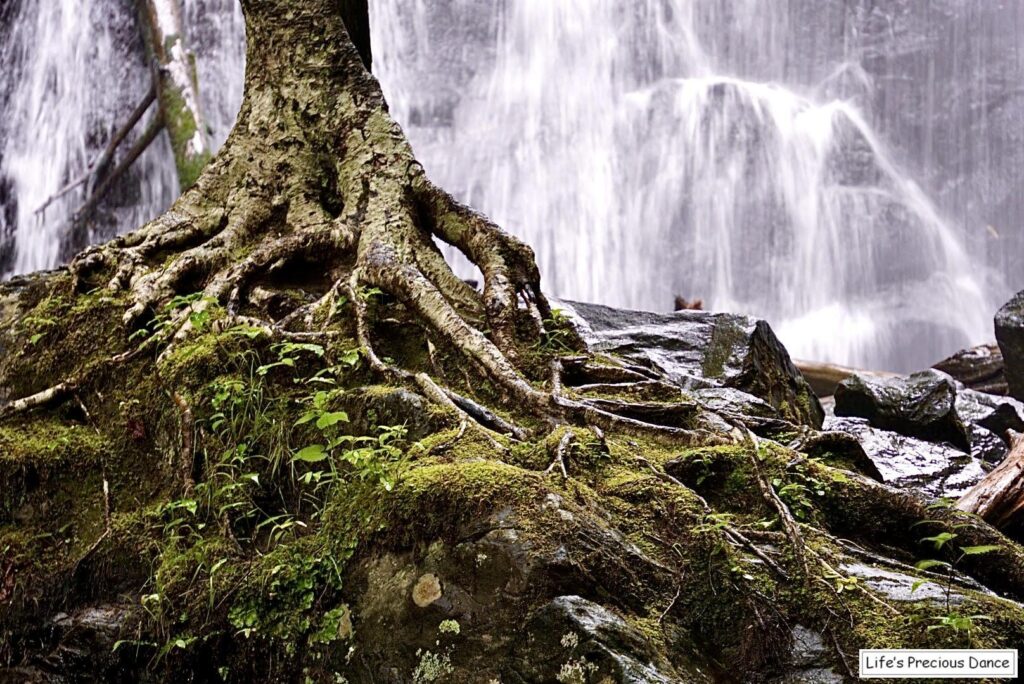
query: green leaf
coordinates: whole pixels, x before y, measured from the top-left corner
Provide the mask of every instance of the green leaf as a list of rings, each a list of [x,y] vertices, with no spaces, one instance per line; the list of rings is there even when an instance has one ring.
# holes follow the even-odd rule
[[[923,560],[916,563],[915,566],[917,569],[924,570],[928,570],[935,567],[949,567],[950,564],[946,562],[938,560]]]
[[[931,542],[936,549],[940,549],[948,542],[958,537],[958,534],[947,532],[943,532],[939,534],[931,537],[925,537],[920,541],[927,542]]]
[[[41,340],[45,333],[37,333],[32,335],[29,339],[29,344],[34,346],[36,344]]]
[[[346,413],[340,411],[338,412],[327,412],[323,414],[317,419],[316,426],[317,428],[322,430],[327,427],[333,426],[339,422],[348,422],[349,419]]]
[[[913,593],[922,586],[931,582],[929,580],[919,579],[913,583],[910,591],[911,595]]]
[[[317,417],[315,412],[310,411],[303,414],[294,424],[296,426],[302,425],[307,423],[313,420]]]
[[[964,555],[982,555],[1001,549],[1002,547],[998,545],[980,545],[978,546],[969,546],[961,547],[960,550]]]
[[[315,444],[302,449],[294,456],[294,460],[310,463],[320,462],[326,459],[328,455],[323,445],[319,444]]]
[[[262,329],[256,327],[245,325],[237,325],[225,331],[225,334],[242,336],[253,339],[265,333]]]

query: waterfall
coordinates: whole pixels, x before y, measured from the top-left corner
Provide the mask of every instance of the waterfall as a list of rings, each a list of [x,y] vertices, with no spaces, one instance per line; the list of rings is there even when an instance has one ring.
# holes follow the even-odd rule
[[[0,272],[19,273],[55,267],[63,260],[73,213],[85,200],[81,187],[40,208],[88,169],[149,87],[150,77],[133,0],[23,0],[2,11],[11,13],[0,21],[0,146]],[[184,0],[188,36],[195,48],[203,101],[215,145],[221,145],[232,126],[241,101],[244,58],[244,25],[238,0]],[[85,241],[96,242],[141,225],[166,209],[180,192],[167,135],[163,133],[104,202]],[[125,151],[145,128],[145,119],[120,148]],[[155,105],[146,117],[155,115]]]
[[[535,247],[548,293],[620,306],[666,311],[676,295],[703,300],[705,308],[749,313],[769,320],[795,356],[875,368],[903,370],[925,366],[960,347],[991,339],[991,314],[1019,281],[1013,257],[1024,249],[1024,193],[1018,192],[1024,171],[1024,55],[1018,6],[981,0],[880,3],[858,0],[370,0],[374,66],[395,115],[433,179]],[[54,266],[76,197],[70,195],[37,216],[35,208],[83,169],[143,89],[148,77],[130,0],[16,1],[0,14],[0,102],[0,235],[11,252],[4,267],[15,272]],[[244,52],[242,16],[236,0],[184,0],[186,31],[197,56],[201,96],[218,146],[229,132],[241,98]],[[176,190],[169,150],[164,141],[148,152],[107,208],[107,222],[91,240],[129,229],[168,206]],[[463,276],[472,276],[472,267],[452,254]]]
[[[989,339],[995,302],[987,292],[987,276],[969,256],[959,233],[898,163],[859,105],[873,84],[856,62],[842,61],[801,82],[791,77],[786,42],[795,29],[785,3],[654,0],[626,3],[609,0],[411,3],[381,0],[373,19],[376,71],[428,174],[536,248],[546,289],[563,297],[665,311],[679,294],[713,309],[743,312],[769,319],[794,356],[877,368],[906,369],[924,366],[963,346]]]
[[[41,206],[68,184],[82,175],[149,88],[149,76],[131,2],[111,2],[107,0],[15,0],[0,41],[0,198],[0,232],[6,253],[0,271],[22,272],[50,268],[60,263],[73,212],[84,202],[81,191],[67,193],[40,211]],[[109,237],[125,227],[139,225],[161,212],[173,199],[178,189],[169,144],[163,138],[138,159],[126,181],[103,207],[87,240],[92,242]]]

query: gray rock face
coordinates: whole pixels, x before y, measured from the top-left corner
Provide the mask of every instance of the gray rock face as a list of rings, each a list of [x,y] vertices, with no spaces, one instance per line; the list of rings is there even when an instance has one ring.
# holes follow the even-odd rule
[[[844,681],[842,676],[836,672],[831,663],[832,652],[825,643],[821,633],[800,625],[793,627],[791,662],[791,670],[784,677],[774,681],[798,684],[838,684]]]
[[[602,677],[611,677],[613,681],[631,684],[665,684],[681,681],[670,664],[664,663],[639,631],[604,607],[580,597],[571,595],[558,597],[537,612],[526,627],[527,638],[516,655],[516,671],[529,682],[548,682],[554,673],[560,681],[578,681],[571,677],[576,674],[579,681],[600,681]]]
[[[957,389],[953,380],[941,372],[928,370],[905,377],[884,378],[854,375],[840,383],[835,393],[835,416],[865,418],[874,427],[897,432],[903,435],[939,442],[945,441],[969,453],[971,446],[970,437],[956,410]]]
[[[1007,384],[1010,395],[1018,399],[1024,400],[1024,291],[1019,292],[998,311],[995,318],[995,328],[996,338],[1003,356]]]
[[[0,668],[0,683],[12,683],[132,681],[137,675],[130,666],[130,658],[122,658],[129,649],[120,653],[113,650],[116,640],[131,637],[124,633],[132,608],[123,605],[105,604],[82,608],[70,614],[58,613],[40,632],[37,656],[21,666],[13,668]]]
[[[854,376],[842,382],[835,394],[835,417],[862,418],[867,424],[848,421],[831,421],[828,425],[855,435],[882,472],[890,474],[882,480],[888,482],[910,477],[917,463],[919,477],[929,481],[940,475],[944,480],[951,471],[943,463],[966,465],[956,448],[988,463],[999,463],[1008,453],[1007,430],[1024,431],[1024,404],[1009,397],[996,396],[972,390],[953,380],[940,371],[928,370],[905,377]],[[970,467],[968,480],[974,478],[976,468]],[[926,490],[935,491],[935,486],[927,486]],[[946,448],[943,444],[952,445],[955,449]]]
[[[740,315],[711,313],[700,311],[681,311],[669,314],[624,310],[593,304],[563,301],[554,304],[570,315],[579,332],[592,351],[610,354],[653,371],[681,388],[692,391],[714,388],[732,388],[756,397],[776,411],[779,416],[798,424],[820,427],[824,416],[820,403],[790,359],[788,353],[766,322]]]
[[[1009,397],[997,396],[958,386],[956,401],[956,412],[969,431],[972,454],[990,463],[998,463],[1008,454],[1007,430],[1019,432],[1024,431],[1024,404]]]
[[[938,583],[939,579],[919,584],[919,578],[905,573],[856,562],[841,564],[840,569],[847,574],[861,579],[873,590],[881,593],[889,600],[902,602],[929,601],[943,605],[947,599],[951,606],[962,604],[966,598],[961,591],[950,590],[947,597],[946,587]]]

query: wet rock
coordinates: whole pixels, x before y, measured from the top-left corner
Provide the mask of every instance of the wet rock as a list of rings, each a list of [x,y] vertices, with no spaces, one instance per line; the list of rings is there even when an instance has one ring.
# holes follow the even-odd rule
[[[843,563],[839,567],[845,574],[859,578],[870,588],[880,593],[888,600],[903,602],[930,601],[944,605],[948,598],[949,605],[954,606],[962,604],[965,599],[964,593],[950,588],[947,595],[947,588],[939,578],[921,583],[919,577],[889,569],[882,568],[858,562]]]
[[[970,437],[972,454],[988,462],[998,463],[1007,455],[1009,447],[1007,431],[1024,432],[1024,404],[1010,397],[992,395],[972,390],[965,387],[958,387],[956,401],[956,409],[961,420],[968,428]]]
[[[1006,395],[1008,390],[1004,373],[1004,363],[1002,353],[996,344],[985,344],[960,351],[932,366],[935,369],[946,373],[969,389],[996,395]]]
[[[81,608],[70,614],[62,613],[55,615],[36,637],[37,642],[31,650],[34,654],[30,661],[17,668],[6,669],[0,668],[0,683],[53,682],[87,682],[134,681],[132,673],[139,664],[130,662],[132,648],[114,652],[114,644],[120,639],[131,610],[123,605],[108,604]]]
[[[1008,430],[1019,432],[1024,431],[1024,403],[1011,398],[987,394],[962,387],[957,389],[956,410],[962,422],[975,424],[1002,436]]]
[[[694,311],[681,311],[669,314],[622,310],[595,304],[562,301],[554,303],[571,317],[580,334],[593,351],[609,353],[646,369],[686,390],[722,387],[733,388],[759,398],[777,411],[781,417],[795,423],[819,427],[824,417],[819,402],[791,360],[788,353],[766,322],[745,316]]]
[[[927,370],[907,376],[881,377],[854,375],[839,383],[835,395],[835,416],[840,417],[855,417],[867,419],[873,427],[935,442],[947,442],[969,454],[971,447],[970,437],[956,410],[957,389],[953,379],[939,371]]]
[[[790,671],[774,681],[779,682],[806,684],[837,684],[844,681],[843,677],[832,668],[833,650],[827,646],[821,633],[797,624],[793,629]]]
[[[1020,291],[998,311],[995,317],[995,334],[1004,362],[1004,370],[1009,394],[1015,398],[1024,400],[1024,291]]]
[[[666,684],[682,680],[672,666],[653,649],[648,639],[618,616],[602,606],[578,596],[559,596],[535,613],[526,628],[526,637],[515,655],[513,668],[525,682],[580,681],[600,681],[607,676],[611,681],[638,684]]]
[[[1005,441],[992,431],[971,422],[968,426],[971,443],[971,455],[976,458],[987,463],[994,464],[1000,463],[1009,453],[1009,448]]]
[[[957,497],[983,478],[985,473],[980,460],[970,455],[944,444],[937,444],[873,427],[865,419],[836,417],[828,419],[825,425],[826,430],[844,432],[856,438],[881,477],[881,481],[891,485],[916,489],[928,497]]]
[[[833,465],[850,469],[880,482],[885,482],[882,474],[856,436],[848,432],[826,428],[826,429],[796,440],[789,445],[813,458],[821,459]],[[837,421],[831,415],[826,421],[826,426],[842,425],[842,421]]]

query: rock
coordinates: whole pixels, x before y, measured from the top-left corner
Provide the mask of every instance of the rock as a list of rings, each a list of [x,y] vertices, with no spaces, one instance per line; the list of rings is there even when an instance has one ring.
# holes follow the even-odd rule
[[[891,485],[916,489],[928,497],[957,497],[983,478],[986,473],[977,458],[944,444],[937,444],[873,427],[865,419],[849,418],[829,418],[824,426],[828,430],[845,432],[855,437],[881,476],[881,481]]]
[[[1011,398],[988,394],[970,389],[939,371],[929,370],[909,376],[884,377],[857,375],[843,381],[836,392],[834,412],[837,416],[866,418],[873,427],[935,442],[947,442],[987,462],[996,463],[1004,458],[1008,450],[1006,430],[1024,431],[1024,404]]]
[[[1007,389],[1002,352],[996,344],[985,344],[960,351],[932,366],[935,369],[946,373],[969,389],[996,395],[1007,395]]]
[[[866,418],[873,427],[936,442],[947,442],[969,454],[971,447],[970,437],[956,410],[957,389],[953,379],[939,371],[927,370],[907,376],[885,378],[855,375],[840,383],[835,394],[835,416]]]
[[[995,317],[995,334],[1004,361],[1004,371],[1009,393],[1013,398],[1024,400],[1024,291],[1020,291],[998,311]]]
[[[686,390],[726,387],[748,393],[768,404],[783,418],[798,424],[820,427],[824,415],[817,398],[791,360],[788,353],[766,322],[741,315],[712,313],[700,311],[680,311],[668,314],[623,310],[595,304],[562,301],[553,303],[568,315],[591,350],[610,354],[655,372],[661,377]]]
[[[1006,442],[995,433],[972,422],[968,426],[971,443],[971,455],[976,458],[987,463],[997,464],[1003,460],[1009,452]]]
[[[819,458],[832,465],[848,468],[880,482],[885,481],[880,471],[866,451],[856,435],[846,431],[826,429],[796,440],[789,445],[813,458]],[[826,418],[826,426],[841,425],[843,421],[837,421],[832,415]]]
[[[131,637],[124,635],[125,627],[130,618],[131,608],[122,605],[106,604],[81,608],[69,614],[57,613],[40,632],[33,657],[19,668],[0,668],[0,682],[81,682],[136,681],[138,663],[131,663],[132,649],[113,650],[118,639]]]
[[[972,455],[991,463],[999,463],[1007,455],[1009,447],[1007,431],[1024,432],[1024,405],[1013,398],[988,394],[963,387],[958,387],[956,401],[956,409],[961,421],[968,427]]]
[[[844,681],[843,677],[832,668],[833,649],[827,646],[821,633],[797,624],[792,631],[791,669],[784,676],[773,681],[800,684],[839,684]]]
[[[611,681],[638,684],[666,684],[682,680],[671,665],[664,661],[640,632],[603,606],[574,595],[557,597],[537,612],[525,628],[527,636],[515,656],[514,670],[527,682],[575,681],[601,681],[606,676]]]
[[[1024,433],[1024,403],[1011,398],[988,394],[963,387],[957,387],[956,410],[963,424],[972,423],[991,431],[1001,436],[1008,430]]]
[[[962,592],[950,589],[947,595],[946,585],[940,584],[941,578],[921,583],[917,576],[858,562],[843,563],[839,567],[845,574],[862,579],[869,588],[882,594],[884,598],[893,601],[905,602],[930,601],[944,606],[948,598],[949,606],[956,606],[964,603],[965,597]]]

